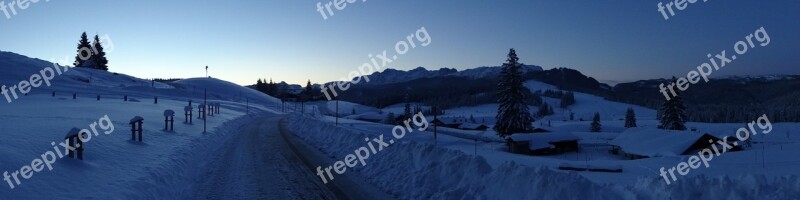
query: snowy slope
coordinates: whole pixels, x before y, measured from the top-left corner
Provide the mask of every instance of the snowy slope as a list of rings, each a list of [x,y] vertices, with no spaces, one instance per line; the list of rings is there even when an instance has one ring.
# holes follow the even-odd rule
[[[21,184],[12,189],[4,180],[0,192],[0,199],[130,199],[189,198],[196,177],[202,177],[200,166],[209,160],[205,156],[235,134],[235,130],[252,119],[244,116],[248,113],[272,112],[276,99],[226,81],[205,78],[184,80],[169,84],[159,83],[120,74],[90,69],[68,68],[66,72],[55,79],[51,86],[44,85],[33,89],[29,95],[20,97],[12,102],[0,101],[0,159],[0,170],[9,174],[20,171],[48,151],[54,151],[53,142],[57,147],[71,128],[92,129],[92,124],[107,115],[114,128],[103,129],[99,126],[94,127],[100,132],[84,144],[85,149],[83,162],[67,158],[56,159],[51,171],[46,168],[26,179],[18,175]],[[0,83],[9,85],[18,83],[52,64],[11,53],[0,52]],[[208,88],[208,101],[222,104],[221,113],[209,118],[207,122],[207,134],[203,133],[203,121],[198,119],[196,106],[202,101],[202,93],[196,88]],[[144,117],[143,143],[131,141],[129,120],[135,116]],[[168,109],[176,111],[174,132],[165,132],[163,112]],[[193,124],[184,124],[183,108],[193,101]],[[128,102],[122,100],[124,95],[130,97]],[[72,99],[72,94],[77,94],[77,99]],[[56,97],[51,96],[52,92],[56,92]]]

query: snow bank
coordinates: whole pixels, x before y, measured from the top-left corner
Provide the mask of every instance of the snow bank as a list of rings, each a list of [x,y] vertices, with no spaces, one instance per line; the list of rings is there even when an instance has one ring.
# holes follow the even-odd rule
[[[616,199],[622,198],[605,186],[598,185],[576,174],[558,172],[548,169],[526,167],[510,161],[493,169],[484,158],[468,155],[460,151],[441,148],[409,140],[401,140],[367,159],[367,165],[345,173],[357,173],[386,192],[404,199],[499,199],[572,199],[593,198]],[[317,120],[297,115],[289,116],[288,127],[300,138],[336,159],[341,159],[346,155],[365,145],[364,140],[368,135],[341,127],[337,127]],[[584,191],[580,193],[573,192],[577,190]]]
[[[760,175],[745,174],[710,177],[704,175],[680,177],[677,182],[668,185],[657,174],[639,177],[630,173],[586,172],[575,172],[528,166],[514,162],[506,162],[493,167],[482,157],[473,156],[457,150],[442,148],[404,138],[366,160],[367,165],[348,170],[343,176],[352,176],[354,172],[365,178],[366,182],[402,199],[794,199],[800,196],[800,181],[797,176],[781,176],[770,178]],[[305,117],[294,115],[287,118],[288,126],[296,136],[314,146],[335,159],[340,159],[366,144],[363,139],[375,137],[344,127],[336,127],[328,123]],[[596,173],[609,174],[618,179],[635,179],[633,183],[615,183],[603,184],[592,181],[579,174]],[[591,163],[587,165],[571,164],[583,168],[614,170],[625,168],[617,164]]]
[[[782,176],[769,179],[762,175],[735,175],[719,177],[707,177],[702,175],[690,178],[684,177],[679,178],[678,181],[668,185],[661,179],[639,179],[635,185],[625,189],[635,192],[637,199],[719,199],[738,200],[761,199],[797,199],[800,195],[800,181],[797,176]]]

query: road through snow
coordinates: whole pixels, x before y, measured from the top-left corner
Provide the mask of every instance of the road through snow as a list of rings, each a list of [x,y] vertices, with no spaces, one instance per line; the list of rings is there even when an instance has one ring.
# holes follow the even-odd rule
[[[280,117],[266,117],[255,120],[242,128],[242,132],[227,140],[217,155],[211,155],[207,157],[216,159],[209,162],[202,184],[199,182],[195,199],[336,199],[335,195],[326,188],[317,176],[305,166],[300,158],[291,151],[280,134],[279,127]]]

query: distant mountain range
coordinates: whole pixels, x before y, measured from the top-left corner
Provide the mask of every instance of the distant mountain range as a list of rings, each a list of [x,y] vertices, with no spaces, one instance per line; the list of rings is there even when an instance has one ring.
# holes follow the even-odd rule
[[[445,76],[458,77],[463,77],[475,79],[486,78],[494,78],[499,76],[501,68],[496,66],[494,67],[487,67],[486,66],[461,71],[451,68],[443,68],[436,70],[428,70],[424,67],[420,67],[407,71],[388,68],[381,72],[376,72],[367,76],[370,80],[367,84],[377,85],[397,83],[415,80],[424,78],[447,77]],[[544,71],[540,66],[530,65],[522,65],[521,70],[523,73]]]
[[[364,84],[354,84],[347,92],[341,93],[341,99],[376,107],[381,107],[404,102],[406,88],[412,88],[409,93],[412,102],[419,102],[447,107],[470,106],[496,102],[494,95],[501,67],[482,67],[460,71],[448,68],[432,70],[419,67],[408,71],[389,69],[369,76],[371,82]],[[770,118],[779,121],[800,121],[800,101],[796,101],[800,95],[800,91],[795,91],[800,85],[800,75],[771,75],[769,76],[735,76],[716,78],[710,82],[693,85],[682,95],[688,108],[688,120],[702,122],[738,122],[748,120],[758,113],[770,115]],[[584,74],[577,70],[566,68],[556,68],[544,70],[538,66],[526,64],[523,68],[525,80],[536,80],[556,86],[561,90],[565,90],[593,94],[610,100],[644,106],[656,109],[665,101],[658,89],[660,83],[669,83],[669,79],[651,79],[617,84],[612,87]]]

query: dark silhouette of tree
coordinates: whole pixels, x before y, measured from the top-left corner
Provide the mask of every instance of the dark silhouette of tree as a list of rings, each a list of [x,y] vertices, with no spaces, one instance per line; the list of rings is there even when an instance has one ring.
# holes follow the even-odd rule
[[[393,112],[389,112],[387,115],[387,117],[384,122],[384,123],[389,124],[395,124],[395,114]]]
[[[625,127],[628,128],[637,127],[635,115],[634,110],[630,107],[629,107],[626,112],[625,119]]]
[[[91,59],[93,53],[91,49],[92,47],[88,39],[86,32],[83,32],[79,41],[79,43],[77,46],[77,54],[75,58],[75,62],[74,63],[75,67],[86,67],[82,65],[87,61]]]
[[[526,104],[526,93],[523,91],[528,90],[523,87],[523,83],[522,74],[519,69],[520,65],[519,60],[514,49],[510,49],[508,56],[507,63],[504,63],[501,70],[500,79],[497,92],[499,105],[494,129],[500,137],[506,137],[516,133],[528,132],[532,130],[532,123],[533,119]]]
[[[306,100],[313,100],[314,98],[314,91],[312,86],[310,80],[308,80],[307,84],[304,89],[302,93],[303,98]]]
[[[404,99],[405,105],[404,103],[403,117],[406,118],[411,118],[412,114],[411,115],[410,98],[410,88],[408,88],[407,87],[406,92]]]
[[[278,87],[276,83],[275,84],[271,78],[268,86],[267,89],[267,94],[271,96],[277,96],[278,94]]]
[[[601,130],[602,126],[600,123],[600,114],[597,112],[596,112],[593,117],[590,129],[591,132],[600,132]]]
[[[547,116],[554,114],[554,110],[553,109],[550,105],[545,102],[543,102],[538,108],[537,115],[538,117],[542,117]]]
[[[106,57],[106,54],[98,36],[96,35],[95,35],[93,44],[93,48],[92,48],[94,55],[91,56],[92,62],[92,64],[94,64],[95,69],[103,70],[108,71],[108,61]]]
[[[266,93],[265,89],[264,85],[265,87],[263,80],[259,78],[257,81],[256,86],[256,90],[262,92],[262,93]]]
[[[567,91],[569,92],[565,92],[561,97],[560,106],[562,108],[566,108],[571,105],[575,104],[575,99],[574,94],[575,93]]]
[[[685,125],[687,118],[685,112],[686,108],[683,104],[680,94],[679,90],[675,90],[675,96],[664,102],[661,108],[661,112],[659,116],[660,122],[659,128],[663,129],[672,130],[685,130],[687,129]],[[674,83],[676,82],[676,78],[674,76],[672,82]]]

